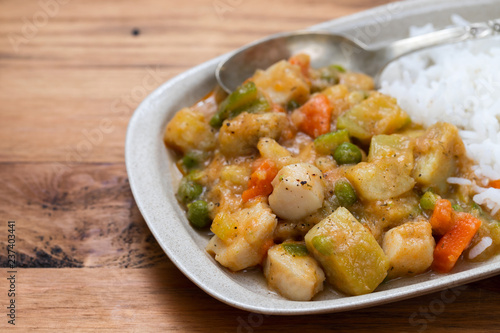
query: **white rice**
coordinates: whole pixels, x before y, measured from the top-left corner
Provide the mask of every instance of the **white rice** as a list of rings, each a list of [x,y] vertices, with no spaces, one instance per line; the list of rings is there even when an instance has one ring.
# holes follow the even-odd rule
[[[465,145],[468,156],[476,162],[473,171],[480,181],[473,186],[477,194],[473,198],[476,203],[487,206],[495,215],[500,209],[500,189],[485,188],[490,180],[500,179],[500,52],[499,39],[492,41],[463,43],[438,47],[403,57],[389,65],[381,77],[381,91],[397,98],[401,107],[406,110],[415,122],[428,126],[439,121],[449,122],[457,126]],[[434,31],[432,24],[421,27],[413,27],[409,30],[411,36]],[[470,181],[455,177],[448,179],[448,183],[470,185]],[[469,23],[459,16],[453,16],[452,20],[455,25],[465,25]]]
[[[487,249],[487,248],[493,244],[492,238],[488,237],[483,237],[480,242],[472,248],[469,252],[469,259],[473,259],[475,258]]]

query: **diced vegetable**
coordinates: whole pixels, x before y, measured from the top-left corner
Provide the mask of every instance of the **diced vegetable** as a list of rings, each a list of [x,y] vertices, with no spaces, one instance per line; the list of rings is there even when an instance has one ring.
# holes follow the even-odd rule
[[[234,271],[238,271],[250,267],[261,264],[270,246],[273,246],[273,233],[277,223],[276,217],[269,208],[269,206],[261,202],[256,202],[256,204],[248,208],[242,209],[230,214],[226,213],[221,213],[217,214],[212,224],[211,229],[215,234],[207,246],[206,250],[215,256],[215,260],[224,266]]]
[[[253,82],[250,81],[240,86],[234,91],[220,104],[218,112],[212,117],[210,121],[210,125],[217,128],[220,127],[225,119],[231,118],[236,116],[242,112],[245,111],[256,102],[259,102],[259,94],[257,88]]]
[[[388,274],[388,278],[393,278],[408,275],[415,275],[425,272],[431,265],[433,261],[433,255],[435,244],[430,224],[426,220],[417,222],[408,222],[389,230],[384,237],[382,247],[390,262],[390,268]]]
[[[221,152],[227,156],[238,156],[249,155],[255,152],[259,139],[263,137],[275,139],[278,139],[288,123],[286,114],[276,112],[272,112],[259,114],[253,114],[244,112],[232,120],[226,120],[220,129],[218,138]]]
[[[193,150],[199,149],[197,150],[207,151],[214,148],[216,143],[215,136],[213,130],[206,122],[204,116],[200,112],[192,110],[189,108],[184,108],[176,113],[172,120],[167,125],[164,135],[164,140],[166,145],[185,154]]]
[[[327,97],[322,94],[316,94],[303,105],[292,113],[292,120],[301,131],[314,138],[329,132],[332,112],[332,107]]]
[[[354,90],[364,90],[368,91],[374,89],[374,83],[373,79],[369,76],[362,73],[351,72],[342,73],[339,77],[340,83],[346,85],[349,89]]]
[[[265,159],[258,166],[255,171],[253,171],[250,177],[248,184],[248,189],[243,192],[242,197],[244,202],[248,201],[258,196],[267,196],[272,193],[273,187],[271,183],[275,177],[278,172],[276,165],[271,160]]]
[[[414,187],[415,183],[414,179],[409,176],[409,172],[407,168],[396,160],[397,158],[388,158],[373,161],[369,163],[365,162],[361,162],[346,171],[346,176],[355,189],[357,194],[364,200],[384,200],[397,197],[409,191]]]
[[[362,154],[360,149],[355,145],[349,142],[344,142],[337,147],[334,152],[333,156],[335,160],[339,165],[348,164],[356,164],[362,161]]]
[[[320,263],[325,271],[328,281],[338,289],[350,295],[359,295],[372,292],[386,277],[389,264],[387,257],[373,236],[347,209],[340,207],[333,213],[312,228],[305,237],[306,245],[309,251]]]
[[[228,181],[232,184],[238,186],[243,186],[247,187],[249,179],[251,174],[251,170],[248,166],[244,165],[227,165],[222,168],[220,175],[220,181]]]
[[[269,286],[287,298],[296,301],[308,301],[316,294],[323,289],[323,283],[325,279],[324,273],[314,258],[307,254],[307,250],[303,244],[295,242],[288,242],[281,245],[276,245],[269,249],[267,257],[264,266],[264,272]],[[295,249],[301,249],[297,256]],[[291,253],[290,249],[294,249]]]
[[[289,151],[274,140],[266,137],[267,138],[261,138],[258,143],[257,147],[262,158],[269,159],[273,161],[279,169],[285,165],[291,164],[299,159],[292,157],[290,151]]]
[[[333,255],[335,246],[334,242],[329,236],[325,235],[318,235],[320,236],[315,236],[312,238],[311,243],[315,250],[319,252],[321,255],[328,256]]]
[[[345,73],[346,71],[344,67],[340,65],[336,64],[333,64],[327,67],[332,68],[341,73]]]
[[[394,98],[378,93],[373,93],[370,97],[358,104],[352,107],[351,109],[340,116],[337,121],[337,128],[342,129],[347,129],[350,135],[366,143],[369,142],[372,136],[380,134],[391,134],[410,122],[410,118],[397,104]]]
[[[195,227],[200,229],[206,227],[210,225],[211,220],[209,216],[209,210],[208,203],[203,200],[197,200],[187,205],[188,210],[187,213],[187,217],[190,223]]]
[[[340,79],[340,74],[345,72],[341,66],[333,65],[322,67],[323,68],[315,69],[310,71],[311,83],[311,89],[314,93],[314,91],[320,91],[330,86],[338,84]]]
[[[491,180],[488,185],[490,187],[497,188],[495,189],[500,189],[500,179],[496,180]]]
[[[415,152],[415,162],[412,177],[424,188],[433,188],[437,194],[441,194],[445,193],[448,186],[447,181],[448,178],[456,175],[459,164],[459,156],[465,156],[465,149],[457,128],[453,125],[446,123],[436,123],[427,129],[426,134],[416,139]]]
[[[310,58],[309,55],[302,53],[291,56],[289,60],[290,64],[299,66],[304,77],[307,78],[309,77],[310,62]]]
[[[396,134],[390,135],[377,135],[372,138],[370,145],[368,157],[368,162],[383,158],[394,157],[398,159],[398,162],[404,164],[408,170],[412,171],[414,162],[413,151],[414,144],[412,140],[404,136]]]
[[[343,143],[350,142],[349,135],[347,130],[339,130],[337,131],[328,133],[321,135],[314,140],[314,146],[317,152],[321,154],[325,154],[326,155],[335,153],[335,149]]]
[[[221,212],[216,215],[211,225],[210,230],[221,240],[225,242],[233,239],[238,232],[238,219],[225,212]]]
[[[300,67],[296,65],[292,65],[289,61],[283,60],[273,65],[264,71],[258,69],[255,74],[251,79],[259,89],[265,93],[270,98],[272,102],[284,106],[291,100],[294,100],[301,105],[309,99],[310,89],[307,78],[302,72]]]
[[[434,232],[438,235],[443,235],[452,229],[454,222],[452,219],[452,206],[450,201],[446,199],[437,200],[432,214],[429,221],[431,225]]]
[[[440,198],[440,196],[436,194],[431,191],[426,191],[422,196],[420,200],[420,204],[422,208],[423,209],[428,210],[432,210],[434,209],[437,202]]]
[[[344,180],[340,180],[335,183],[334,193],[338,200],[340,205],[344,207],[348,207],[355,203],[357,200],[357,196],[354,189],[353,188],[349,182]]]
[[[282,246],[285,251],[290,255],[295,256],[305,256],[309,253],[305,244],[288,242],[289,243],[283,243]]]
[[[470,214],[466,213],[456,213],[454,221],[454,225],[451,230],[446,233],[439,241],[434,251],[434,260],[432,266],[433,270],[442,273],[447,273],[452,270],[463,251],[465,250],[480,227],[482,222]]]
[[[374,200],[363,203],[364,211],[368,220],[375,221],[378,229],[380,227],[380,232],[396,226],[400,225],[402,221],[412,220],[421,214],[418,203],[419,203],[417,195],[412,190],[400,196],[383,200]]]
[[[332,118],[335,119],[345,111],[349,109],[351,106],[349,102],[349,97],[350,93],[348,89],[345,85],[339,85],[341,84],[337,85],[331,86],[320,92],[328,98],[332,107]]]
[[[269,203],[272,209],[279,217],[289,220],[297,220],[303,218],[321,208],[323,204],[325,186],[323,182],[321,171],[316,167],[307,163],[299,163],[285,166],[278,173],[272,182],[273,189],[272,193],[269,197]]]

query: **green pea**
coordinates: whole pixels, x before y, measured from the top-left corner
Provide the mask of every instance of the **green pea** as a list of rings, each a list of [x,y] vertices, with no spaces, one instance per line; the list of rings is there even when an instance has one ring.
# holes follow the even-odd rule
[[[200,229],[206,227],[210,224],[211,220],[209,216],[209,210],[208,203],[203,200],[198,200],[188,204],[187,217],[190,223],[195,227]]]
[[[203,160],[204,159],[203,152],[195,150],[191,151],[189,151],[182,159],[181,163],[184,170],[189,171],[199,166]]]
[[[308,251],[305,245],[301,244],[291,243],[285,243],[281,245],[287,253],[293,256],[304,256],[308,255]]]
[[[457,204],[453,204],[455,205],[452,205],[453,210],[459,212],[463,212],[464,210],[461,205]]]
[[[440,197],[436,194],[429,190],[424,193],[420,200],[420,205],[423,209],[428,210],[433,210],[438,199],[439,201]]]
[[[348,182],[344,180],[340,180],[335,183],[334,193],[338,200],[340,205],[344,207],[348,207],[355,203],[357,201],[357,197],[356,193],[354,189],[349,182]]]
[[[323,235],[321,235],[313,237],[312,242],[313,247],[321,254],[325,256],[329,256],[333,254],[334,246],[334,244],[331,238],[327,236]]]
[[[176,195],[178,200],[183,203],[188,203],[194,200],[200,196],[203,190],[203,187],[199,184],[191,180],[186,177],[184,177],[181,181]]]
[[[362,161],[362,154],[360,149],[355,145],[349,142],[344,142],[338,146],[335,150],[334,154],[334,158],[339,165],[346,164],[356,164]]]

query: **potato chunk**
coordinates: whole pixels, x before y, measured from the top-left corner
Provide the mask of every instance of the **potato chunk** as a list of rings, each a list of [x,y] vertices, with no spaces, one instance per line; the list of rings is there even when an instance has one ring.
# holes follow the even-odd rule
[[[388,259],[374,237],[347,209],[340,207],[310,230],[305,237],[306,246],[311,254],[318,260],[325,271],[328,281],[335,287],[349,295],[359,295],[372,292],[386,277],[389,264]]]
[[[215,260],[224,266],[234,271],[238,271],[261,263],[267,251],[266,245],[272,242],[274,230],[277,224],[276,216],[272,213],[268,205],[259,201],[256,205],[229,214],[222,212],[216,215],[212,225],[211,229],[215,234],[206,247],[207,252],[215,256]]]
[[[323,283],[325,279],[324,273],[315,259],[308,255],[307,250],[304,244],[297,242],[288,242],[282,244],[276,245],[270,248],[264,265],[264,272],[269,286],[285,297],[292,300],[299,301],[307,301],[323,289]]]
[[[167,125],[164,135],[164,142],[170,147],[184,153],[194,149],[203,150],[209,150],[213,148],[216,142],[215,138],[214,129],[206,122],[202,113],[198,111],[191,110],[190,108],[184,108],[176,113],[172,120]]]
[[[377,135],[372,138],[369,149],[368,162],[370,162],[379,159],[393,157],[397,158],[398,162],[404,164],[407,169],[411,171],[413,169],[414,159],[413,154],[414,142],[410,138],[396,134],[390,135]]]
[[[388,276],[392,278],[408,275],[416,275],[424,272],[429,268],[433,261],[433,253],[435,246],[435,241],[432,235],[431,225],[426,220],[415,222],[408,222],[392,229],[385,234],[383,241],[383,249],[389,259],[390,265]]]
[[[456,175],[458,170],[460,156],[465,155],[465,150],[464,145],[456,127],[452,124],[439,122],[429,127],[424,135],[416,139],[415,154],[415,163],[412,175],[419,185],[425,188],[432,188],[439,194],[444,194],[447,188],[447,178]]]
[[[316,167],[308,163],[298,163],[286,166],[281,169],[272,182],[273,187],[273,191],[269,198],[269,203],[272,209],[279,217],[289,220],[296,220],[301,219],[314,212],[318,209],[322,207],[324,198],[324,185],[322,177],[322,172]]]
[[[337,121],[337,127],[340,129],[347,129],[350,135],[365,143],[369,142],[372,136],[380,134],[391,134],[411,121],[408,115],[398,105],[395,98],[376,92],[371,94],[367,99],[356,105],[339,117]]]
[[[349,89],[354,90],[362,90],[369,91],[374,89],[374,82],[372,77],[362,73],[352,72],[348,72],[340,74],[340,84],[346,85]]]
[[[288,61],[283,60],[269,67],[266,71],[257,70],[252,79],[251,79],[259,89],[265,93],[273,102],[284,106],[289,102],[293,100],[300,104],[304,103],[309,98],[310,88],[299,66],[290,64]]]
[[[280,136],[282,131],[287,125],[287,119],[285,114],[272,112],[268,113],[254,114],[244,112],[234,119],[224,121],[219,133],[219,141],[221,152],[227,156],[240,156],[252,154],[255,150],[260,138],[265,137],[277,140]]]
[[[413,218],[419,215],[419,197],[412,191],[411,191],[399,197],[384,200],[370,201],[364,204],[365,213],[369,216],[368,220],[377,221],[378,226],[383,229],[390,228],[397,226],[408,220]]]
[[[362,162],[347,170],[346,176],[356,190],[357,194],[363,199],[367,201],[378,200],[384,200],[397,197],[411,190],[415,184],[415,180],[409,175],[410,171],[405,163],[400,162],[397,157],[381,159],[370,162]]]

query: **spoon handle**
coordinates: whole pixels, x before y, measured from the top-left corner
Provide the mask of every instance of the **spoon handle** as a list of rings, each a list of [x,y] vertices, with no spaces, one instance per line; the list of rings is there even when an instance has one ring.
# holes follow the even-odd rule
[[[453,43],[475,39],[480,39],[496,35],[500,35],[500,19],[499,19],[481,23],[475,23],[468,26],[449,28],[426,34],[397,41],[377,51],[378,52],[382,53],[387,62],[391,61],[408,53],[430,47],[444,44]]]

